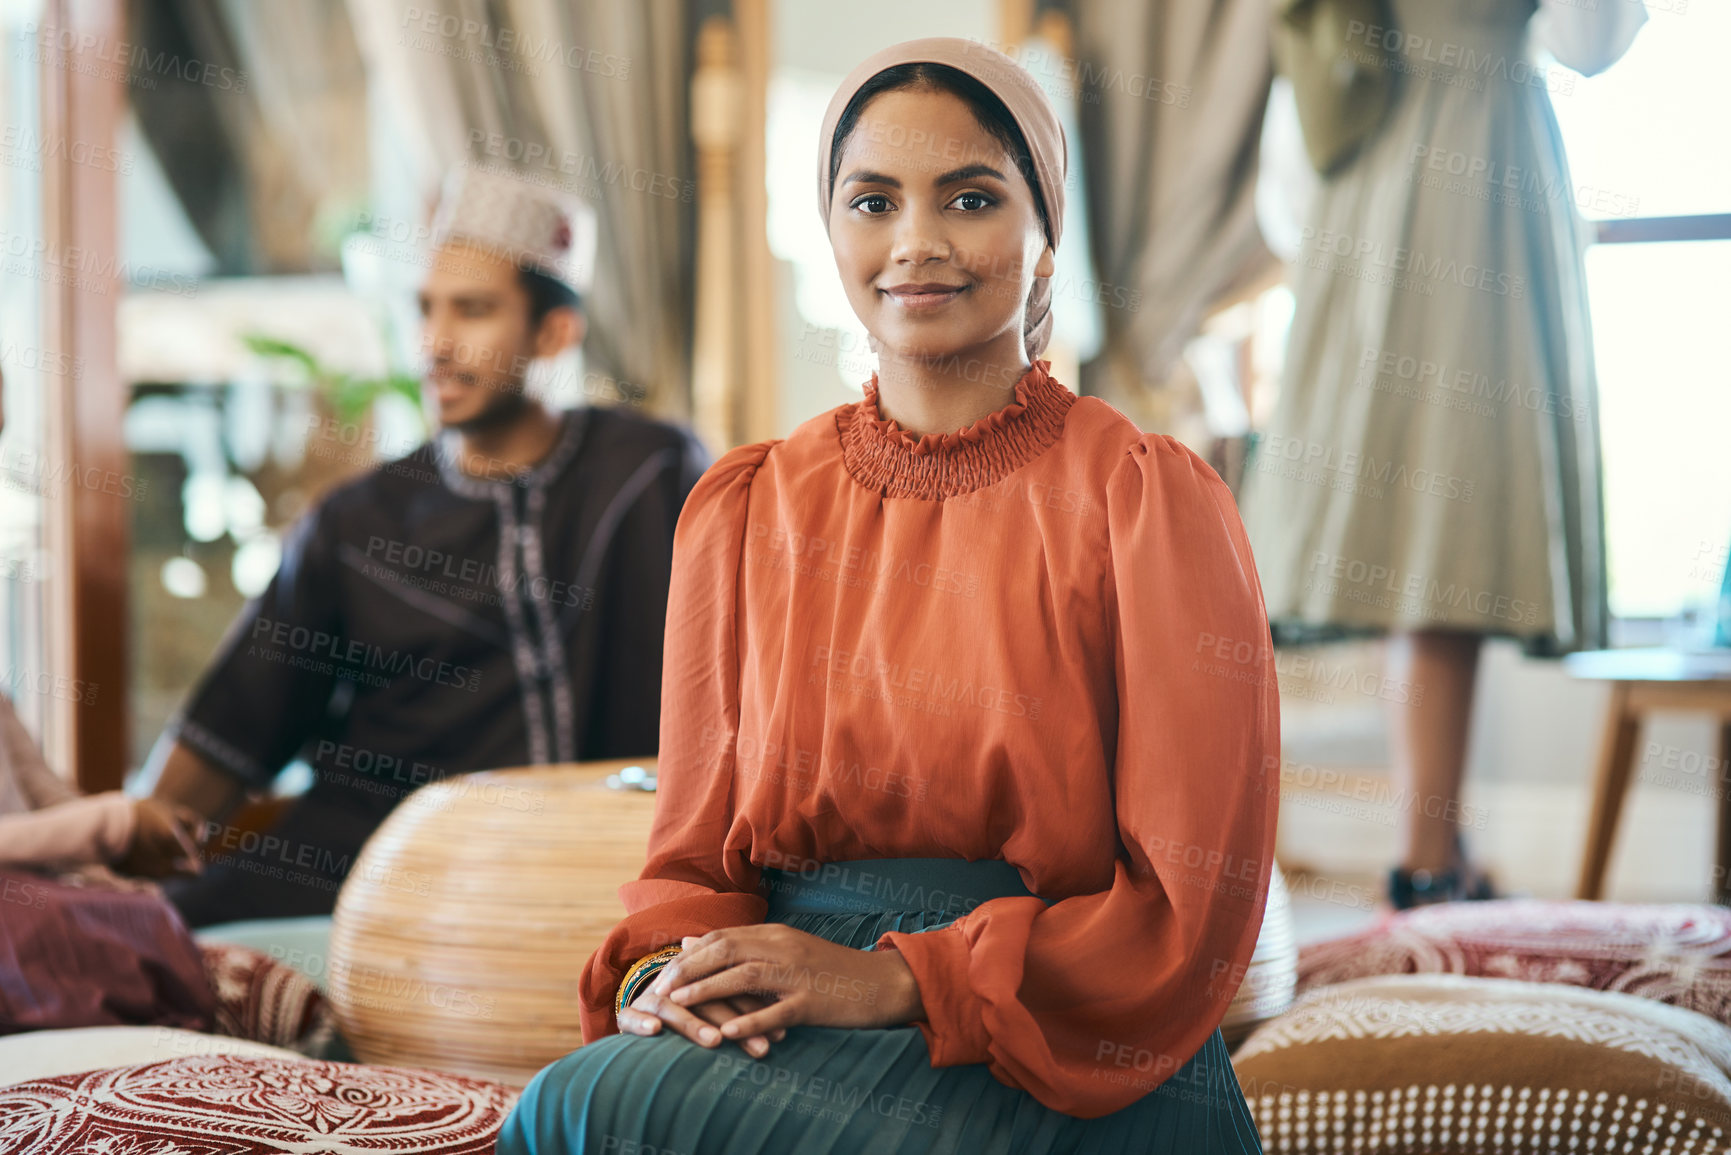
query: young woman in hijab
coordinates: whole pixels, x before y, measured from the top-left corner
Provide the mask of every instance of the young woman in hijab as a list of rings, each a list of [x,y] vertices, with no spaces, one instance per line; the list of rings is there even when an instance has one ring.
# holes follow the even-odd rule
[[[965,40],[927,39],[892,47],[860,65],[832,99],[820,144],[819,203],[846,289],[881,358],[863,399],[803,424],[789,438],[732,450],[701,478],[678,525],[666,652],[658,806],[645,872],[621,890],[628,912],[581,978],[586,1046],[538,1074],[498,1141],[501,1154],[570,1152],[1260,1152],[1260,1145],[1217,1028],[1255,943],[1270,869],[1278,774],[1277,694],[1257,573],[1228,489],[1195,454],[1053,381],[1043,360],[1065,196],[1066,147],[1054,113],[1033,79],[1006,57]]]

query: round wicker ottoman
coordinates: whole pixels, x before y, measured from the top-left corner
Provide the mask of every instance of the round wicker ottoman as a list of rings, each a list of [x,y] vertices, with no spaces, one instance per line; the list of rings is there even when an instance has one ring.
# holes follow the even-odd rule
[[[626,766],[654,764],[637,759],[462,775],[428,785],[403,801],[369,840],[337,900],[331,937],[329,991],[343,1033],[359,1058],[368,1063],[426,1067],[522,1086],[539,1069],[581,1045],[577,980],[588,957],[624,912],[615,890],[642,869],[655,795],[643,791],[609,789],[605,780]]]

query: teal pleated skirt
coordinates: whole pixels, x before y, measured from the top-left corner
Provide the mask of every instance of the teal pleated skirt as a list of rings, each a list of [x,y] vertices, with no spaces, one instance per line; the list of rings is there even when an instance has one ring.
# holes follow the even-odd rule
[[[984,1064],[934,1069],[918,1028],[859,1029],[792,1027],[763,1060],[752,1059],[731,1042],[711,1051],[666,1031],[652,1037],[613,1035],[585,1046],[541,1071],[528,1086],[498,1137],[497,1155],[864,1155],[868,1153],[964,1153],[968,1155],[1113,1155],[1261,1155],[1261,1144],[1218,1030],[1183,1067],[1139,1100],[1107,1117],[1080,1119],[1049,1109],[1029,1094],[998,1082]],[[990,898],[1029,895],[1017,872],[1005,863],[901,859],[833,864],[801,875],[764,870],[769,919],[857,949],[870,949],[883,932],[934,930]]]

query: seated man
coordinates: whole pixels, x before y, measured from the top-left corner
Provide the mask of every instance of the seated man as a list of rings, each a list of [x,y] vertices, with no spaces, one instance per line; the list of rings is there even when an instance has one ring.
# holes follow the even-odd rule
[[[165,888],[191,925],[326,913],[364,841],[406,793],[446,774],[524,764],[653,755],[657,745],[662,645],[674,528],[683,502],[707,460],[689,433],[640,416],[596,407],[555,413],[525,391],[525,369],[582,341],[581,301],[595,253],[596,221],[585,205],[504,176],[465,170],[453,175],[433,224],[434,253],[420,293],[427,386],[444,432],[412,453],[333,491],[289,533],[276,579],[237,619],[215,660],[165,733],[145,770],[156,795],[206,815],[207,869]],[[218,825],[248,791],[263,791],[297,753],[310,761],[316,781],[271,829],[261,834]],[[501,801],[531,811],[532,798]]]

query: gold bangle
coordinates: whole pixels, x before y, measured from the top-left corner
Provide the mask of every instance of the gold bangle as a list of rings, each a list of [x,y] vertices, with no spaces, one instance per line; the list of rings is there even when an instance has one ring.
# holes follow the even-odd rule
[[[644,957],[631,967],[621,981],[616,997],[616,1015],[641,992],[644,986],[677,955],[682,952],[680,947],[670,947]]]
[[[627,994],[642,974],[650,968],[661,969],[676,956],[681,953],[683,948],[679,946],[672,946],[646,956],[637,961],[622,978],[616,991],[615,1008],[616,1017],[626,1004]]]

